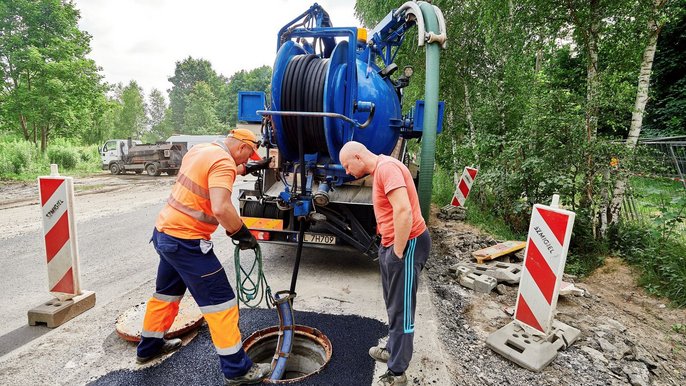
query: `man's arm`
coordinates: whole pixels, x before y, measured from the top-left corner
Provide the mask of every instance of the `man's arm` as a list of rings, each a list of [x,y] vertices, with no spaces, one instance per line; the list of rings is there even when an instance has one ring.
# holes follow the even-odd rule
[[[230,234],[234,233],[242,227],[243,223],[237,211],[231,202],[231,191],[225,188],[213,187],[209,188],[210,194],[211,208],[215,217],[218,221],[227,231]]]
[[[402,259],[404,250],[407,244],[411,230],[413,221],[411,208],[406,187],[399,187],[388,193],[387,197],[393,209],[394,233],[394,241],[393,245],[394,253]]]

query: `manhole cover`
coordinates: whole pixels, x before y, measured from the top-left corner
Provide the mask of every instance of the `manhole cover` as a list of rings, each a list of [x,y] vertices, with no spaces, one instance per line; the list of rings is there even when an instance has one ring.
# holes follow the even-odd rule
[[[179,308],[179,312],[173,324],[165,336],[166,339],[174,338],[185,334],[190,331],[198,328],[202,325],[203,317],[199,309],[192,296],[187,295],[182,298]],[[141,340],[141,333],[145,312],[145,302],[134,306],[123,313],[116,320],[115,327],[117,334],[123,339],[128,341],[137,342]]]

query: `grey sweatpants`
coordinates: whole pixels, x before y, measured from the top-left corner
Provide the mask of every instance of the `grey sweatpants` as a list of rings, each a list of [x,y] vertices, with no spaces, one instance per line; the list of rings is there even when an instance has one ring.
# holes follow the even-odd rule
[[[393,251],[393,246],[385,247],[381,246],[379,250],[379,258],[384,298],[387,310],[389,322],[389,339],[386,347],[390,355],[388,363],[388,368],[395,373],[403,373],[407,368],[412,357],[413,349],[414,325],[414,318],[416,306],[416,294],[418,286],[418,276],[425,266],[431,247],[431,239],[428,228],[425,232],[413,239],[409,240],[402,259],[398,258]]]

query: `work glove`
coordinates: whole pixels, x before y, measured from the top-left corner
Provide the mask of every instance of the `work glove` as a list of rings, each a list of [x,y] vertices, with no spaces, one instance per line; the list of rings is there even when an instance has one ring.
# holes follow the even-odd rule
[[[255,249],[258,245],[257,241],[244,223],[239,230],[232,234],[226,231],[227,236],[233,239],[238,248],[242,250],[251,249]]]
[[[245,173],[246,175],[252,173],[268,168],[271,161],[272,157],[266,157],[259,161],[251,161],[245,164]]]

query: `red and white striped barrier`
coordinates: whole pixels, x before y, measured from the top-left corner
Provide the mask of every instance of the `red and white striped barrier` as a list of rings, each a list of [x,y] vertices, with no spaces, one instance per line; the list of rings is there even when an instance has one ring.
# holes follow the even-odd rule
[[[554,196],[551,206],[535,204],[533,208],[524,259],[523,268],[515,310],[515,320],[520,323],[533,329],[535,333],[550,334],[552,330],[552,325],[573,227],[576,213],[557,208],[558,197]]]
[[[453,197],[451,203],[452,206],[460,207],[464,207],[464,202],[468,196],[478,171],[477,169],[469,167],[465,167],[462,175],[460,181],[456,181],[456,189]]]
[[[51,176],[38,177],[40,201],[41,202],[44,239],[48,271],[49,291],[60,300],[67,300],[81,293],[79,274],[79,268],[78,249],[73,204],[74,191],[72,178],[59,176],[56,165],[51,165]]]

